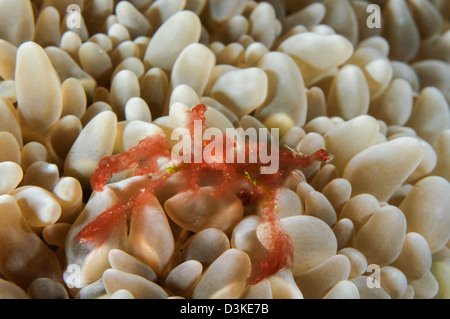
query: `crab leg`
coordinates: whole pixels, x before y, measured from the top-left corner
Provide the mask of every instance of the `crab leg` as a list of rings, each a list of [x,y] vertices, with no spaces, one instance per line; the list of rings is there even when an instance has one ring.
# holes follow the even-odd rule
[[[157,160],[162,157],[170,159],[170,147],[164,135],[160,135],[150,136],[145,138],[138,143],[138,145],[123,153],[103,158],[98,165],[90,180],[92,189],[96,191],[102,191],[107,182],[113,175],[129,169],[136,168],[135,175],[141,175],[150,174],[156,172],[159,168]]]

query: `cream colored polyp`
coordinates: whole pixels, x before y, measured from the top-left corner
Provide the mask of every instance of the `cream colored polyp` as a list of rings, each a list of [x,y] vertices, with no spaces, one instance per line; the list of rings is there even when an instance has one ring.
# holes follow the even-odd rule
[[[43,48],[33,42],[26,42],[18,48],[15,74],[16,84],[16,91],[18,103],[18,107],[27,124],[32,128],[44,133],[60,116],[62,109],[62,100],[60,88],[60,80],[52,65],[49,58]]]

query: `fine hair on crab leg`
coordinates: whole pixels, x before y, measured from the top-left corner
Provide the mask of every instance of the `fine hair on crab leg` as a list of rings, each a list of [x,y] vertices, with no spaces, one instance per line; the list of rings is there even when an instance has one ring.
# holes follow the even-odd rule
[[[160,134],[159,135],[151,136],[145,138],[138,143],[138,145],[123,153],[103,158],[98,165],[90,180],[92,189],[96,191],[102,191],[107,182],[114,174],[122,172],[129,169],[136,168],[135,175],[142,175],[154,173],[159,169],[158,160],[162,157],[170,160],[171,156],[170,151],[170,146],[164,135]]]
[[[260,214],[262,219],[258,228],[258,237],[263,245],[267,249],[266,253],[257,260],[252,266],[252,270],[250,275],[246,282],[253,285],[270,276],[275,274],[279,271],[290,267],[293,260],[293,247],[291,239],[284,231],[280,220],[277,214],[277,201],[274,190],[254,178],[247,172],[243,173],[250,190],[240,194],[242,197],[245,193],[245,200],[261,208]]]
[[[264,241],[267,241],[268,249],[265,255],[252,265],[252,269],[249,278],[247,278],[247,283],[253,285],[258,283],[264,279],[273,275],[282,270],[289,269],[293,262],[293,246],[292,241],[288,234],[283,229],[281,220],[277,218],[263,218],[258,228],[263,228],[265,238],[260,238]]]
[[[132,207],[132,201],[124,202],[120,200],[118,202],[103,212],[85,226],[81,230],[74,238],[74,242],[86,245],[92,248],[100,246],[111,236],[115,236],[120,229],[126,226],[126,222],[129,217],[129,213]]]
[[[145,186],[135,191],[133,195],[127,198],[119,198],[118,202],[103,212],[90,222],[75,236],[74,240],[79,243],[91,245],[93,247],[101,245],[109,238],[116,235],[119,230],[123,227],[126,227],[133,216],[133,212],[149,202],[151,198],[155,196],[155,193],[158,189],[165,181],[167,177],[176,171],[172,171],[160,176],[150,179],[146,182]]]
[[[264,198],[260,203],[262,210],[260,214],[263,218],[258,228],[261,242],[268,250],[265,256],[261,257],[257,262],[253,264],[251,274],[247,281],[250,284],[255,284],[281,270],[289,268],[293,261],[293,245],[291,239],[287,233],[283,230],[281,221],[277,215],[277,211],[276,198],[273,191],[280,187],[289,175],[293,173],[299,168],[304,168],[308,167],[317,161],[325,161],[329,159],[329,154],[324,150],[320,150],[309,156],[305,155],[300,155],[288,149],[283,149],[279,151],[280,161],[280,166],[277,172],[273,174],[262,174],[257,178],[253,178],[247,171],[247,177],[258,190],[264,194]]]
[[[187,126],[191,134],[191,137],[194,137],[194,125],[195,121],[200,120],[203,128],[205,125],[206,118],[204,113],[208,110],[207,109],[206,105],[202,104],[198,104],[192,108],[190,118]]]
[[[280,149],[280,161],[280,166],[279,170],[285,179],[289,173],[290,174],[296,170],[306,168],[310,166],[316,162],[325,162],[330,160],[330,156],[328,152],[322,149],[318,150],[310,155],[305,155],[299,154],[290,150],[286,148]]]

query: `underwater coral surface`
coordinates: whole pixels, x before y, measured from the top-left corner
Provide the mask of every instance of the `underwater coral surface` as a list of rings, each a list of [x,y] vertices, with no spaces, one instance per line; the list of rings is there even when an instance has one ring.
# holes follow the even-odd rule
[[[450,293],[450,0],[327,0],[0,0],[0,299],[354,299],[449,299]]]

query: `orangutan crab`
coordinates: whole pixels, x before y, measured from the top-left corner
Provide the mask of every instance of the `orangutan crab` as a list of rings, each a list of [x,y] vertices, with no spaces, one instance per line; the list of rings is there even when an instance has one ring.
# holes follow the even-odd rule
[[[277,215],[276,192],[290,175],[296,170],[308,167],[316,161],[327,161],[330,155],[322,149],[309,156],[299,154],[288,148],[275,149],[264,143],[251,141],[237,143],[229,136],[222,132],[222,145],[217,144],[212,149],[210,144],[215,140],[205,141],[196,131],[199,124],[201,131],[206,130],[205,117],[206,105],[200,104],[192,108],[187,128],[190,138],[194,140],[194,146],[183,148],[183,162],[178,155],[174,161],[173,148],[164,134],[155,135],[144,138],[134,147],[123,153],[107,157],[101,160],[91,178],[91,185],[94,191],[101,191],[113,175],[134,168],[134,175],[147,175],[148,178],[143,186],[130,197],[120,199],[83,228],[74,239],[78,244],[100,245],[108,238],[114,235],[114,230],[133,219],[133,211],[148,202],[165,183],[169,177],[176,172],[188,181],[184,190],[191,190],[194,194],[199,188],[199,179],[206,174],[214,177],[218,191],[213,195],[218,198],[226,191],[232,191],[242,202],[244,206],[259,206],[264,231],[264,235],[260,238],[268,253],[252,266],[252,271],[247,283],[255,284],[285,268],[289,267],[293,261],[293,246],[290,238],[283,230],[280,220]],[[278,170],[269,174],[263,173],[266,166],[261,159],[240,161],[230,160],[239,152],[245,152],[249,157],[263,148],[278,156]],[[210,150],[209,155],[198,160],[194,159],[196,146],[200,151]],[[231,138],[231,143],[223,143],[223,139],[229,142]]]

